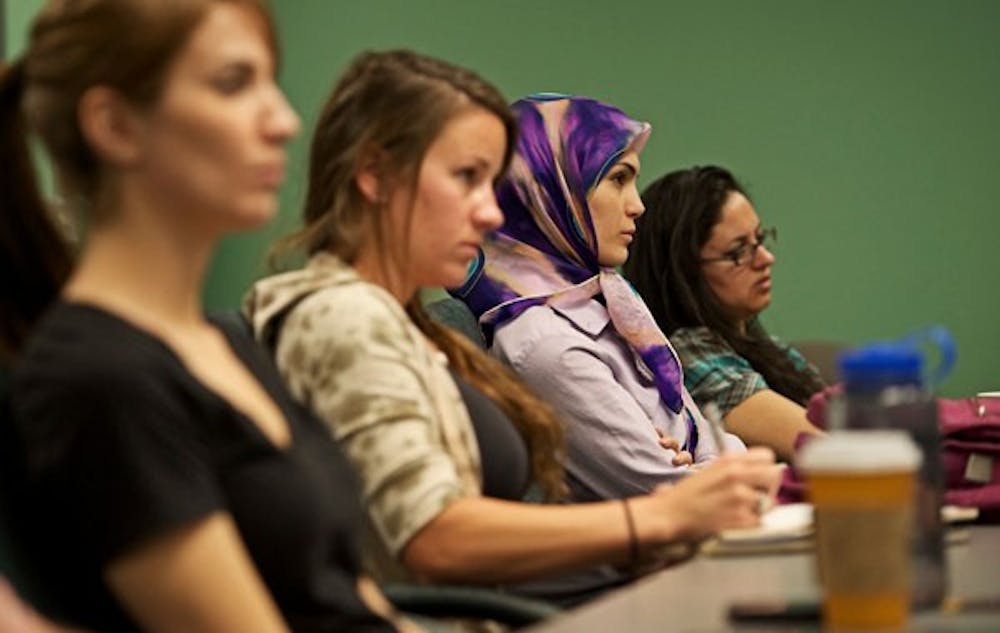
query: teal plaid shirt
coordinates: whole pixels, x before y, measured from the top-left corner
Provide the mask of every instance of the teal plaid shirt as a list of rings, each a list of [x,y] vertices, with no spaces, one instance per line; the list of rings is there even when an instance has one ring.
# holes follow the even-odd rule
[[[726,416],[734,408],[755,393],[769,388],[763,376],[754,370],[746,359],[740,356],[720,337],[706,327],[680,328],[668,338],[682,361],[685,386],[700,408],[711,401],[717,405],[722,416]],[[805,372],[818,373],[799,352],[775,339],[776,343],[786,352],[796,366]]]

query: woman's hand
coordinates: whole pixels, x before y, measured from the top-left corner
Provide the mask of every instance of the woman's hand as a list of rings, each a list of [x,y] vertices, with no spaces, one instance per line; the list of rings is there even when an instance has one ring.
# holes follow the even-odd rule
[[[660,485],[647,497],[633,499],[633,507],[639,510],[636,520],[642,543],[659,544],[680,540],[699,540],[725,529],[753,527],[759,524],[761,511],[771,503],[780,479],[779,469],[774,460],[774,452],[765,448],[753,448],[745,453],[723,455],[708,465],[677,483]]]
[[[679,442],[675,438],[664,435],[659,429],[656,429],[659,445],[665,449],[674,451],[675,455],[672,459],[672,465],[677,466],[693,465],[693,457],[690,452],[681,449]]]

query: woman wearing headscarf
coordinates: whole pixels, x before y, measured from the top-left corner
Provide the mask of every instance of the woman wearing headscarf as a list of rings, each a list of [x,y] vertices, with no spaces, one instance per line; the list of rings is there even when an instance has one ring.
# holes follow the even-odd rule
[[[673,553],[719,530],[758,525],[756,513],[778,476],[769,455],[734,454],[681,483],[597,504],[527,504],[520,500],[532,482],[555,500],[563,490],[559,445],[561,422],[506,369],[464,338],[430,322],[418,305],[420,288],[458,285],[484,236],[503,222],[494,194],[494,180],[507,166],[516,124],[500,91],[471,70],[408,50],[362,53],[342,75],[316,123],[302,232],[284,243],[308,253],[307,265],[260,280],[247,299],[247,311],[259,340],[269,347],[294,394],[324,421],[359,473],[367,516],[365,559],[377,580],[503,585],[540,584],[516,590],[572,603],[673,558]]]
[[[742,443],[730,435],[718,442],[685,388],[679,359],[643,303],[615,268],[626,260],[638,217],[644,210],[636,185],[640,167],[639,156],[650,133],[650,124],[629,119],[621,110],[592,99],[544,94],[521,99],[512,106],[519,120],[520,137],[509,171],[497,186],[497,198],[507,220],[486,241],[464,285],[455,292],[477,315],[494,355],[510,365],[542,399],[554,405],[567,423],[567,473],[571,496],[577,500],[605,499],[640,493],[687,473],[691,466],[710,461],[724,449],[718,443],[742,450]]]

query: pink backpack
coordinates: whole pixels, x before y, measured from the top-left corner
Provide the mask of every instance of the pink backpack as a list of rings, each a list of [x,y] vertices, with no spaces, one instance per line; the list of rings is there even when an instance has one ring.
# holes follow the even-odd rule
[[[981,521],[1000,522],[1000,397],[972,397],[961,399],[937,399],[939,424],[941,430],[943,453],[942,458],[945,475],[945,503],[979,508]],[[840,385],[833,385],[813,395],[807,406],[807,418],[818,427],[825,428],[827,407],[830,398],[843,392]]]

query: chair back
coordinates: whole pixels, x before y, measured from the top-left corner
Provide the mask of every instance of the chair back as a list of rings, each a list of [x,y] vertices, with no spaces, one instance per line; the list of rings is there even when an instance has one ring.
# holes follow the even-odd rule
[[[241,311],[237,309],[226,309],[213,312],[209,314],[209,319],[221,327],[228,331],[239,332],[253,338],[253,332],[251,324],[245,314]]]
[[[839,355],[849,347],[846,343],[838,341],[817,339],[793,342],[791,345],[794,349],[798,350],[807,361],[817,368],[822,378],[826,384],[833,384],[839,381],[839,373],[837,362]]]
[[[425,304],[424,309],[430,318],[437,322],[461,333],[478,346],[485,349],[486,343],[475,316],[464,302],[449,296]]]

